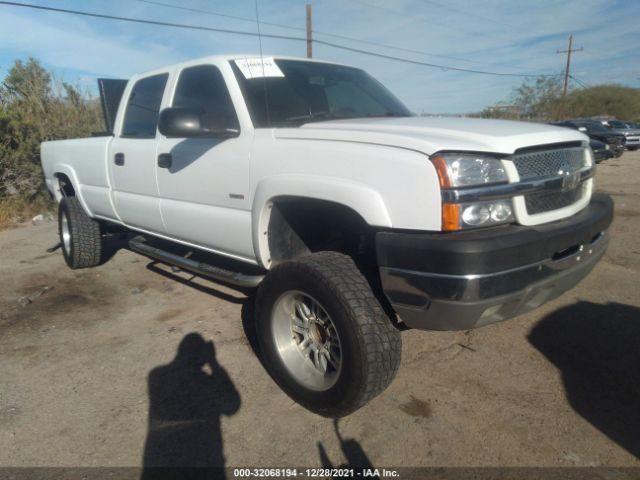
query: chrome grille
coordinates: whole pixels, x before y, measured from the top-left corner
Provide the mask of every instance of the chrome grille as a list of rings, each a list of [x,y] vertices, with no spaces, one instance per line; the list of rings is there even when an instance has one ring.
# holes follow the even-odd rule
[[[521,180],[526,180],[549,177],[555,177],[574,174],[584,168],[585,154],[585,149],[581,147],[572,147],[543,150],[539,150],[517,154],[511,157]],[[526,211],[528,215],[532,215],[561,209],[579,201],[585,193],[585,184],[581,183],[572,189],[533,193],[524,196]]]
[[[569,148],[528,152],[514,155],[512,159],[517,169],[521,180],[543,177],[554,176],[561,174],[560,172],[575,172],[581,169],[584,164],[584,150],[581,146],[576,148]]]
[[[533,215],[539,213],[556,210],[569,206],[579,201],[584,193],[584,184],[574,189],[569,191],[547,192],[525,195],[525,204],[529,215]]]

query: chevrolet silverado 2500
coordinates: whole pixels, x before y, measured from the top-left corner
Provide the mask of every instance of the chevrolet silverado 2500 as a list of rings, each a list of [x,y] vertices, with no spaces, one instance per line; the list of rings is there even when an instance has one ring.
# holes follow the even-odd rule
[[[127,232],[131,250],[229,284],[256,289],[256,334],[265,366],[284,391],[308,409],[327,416],[347,415],[387,388],[400,365],[401,329],[464,330],[511,318],[541,305],[576,285],[605,253],[613,207],[610,197],[594,192],[594,162],[587,137],[579,131],[533,123],[457,118],[426,118],[415,116],[381,84],[360,69],[324,62],[291,58],[215,56],[175,65],[122,80],[102,80],[100,86],[108,133],[90,138],[44,142],[40,152],[47,186],[59,204],[59,225],[63,256],[71,269],[100,265],[105,234],[116,229]]]

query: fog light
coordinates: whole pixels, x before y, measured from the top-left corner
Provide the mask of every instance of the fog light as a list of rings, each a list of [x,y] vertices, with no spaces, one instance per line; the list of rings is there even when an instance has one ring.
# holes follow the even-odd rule
[[[491,219],[495,222],[504,222],[512,217],[512,210],[510,205],[506,202],[499,202],[491,205]]]
[[[465,208],[462,214],[462,220],[465,224],[473,226],[478,226],[483,224],[487,222],[491,217],[491,212],[487,205],[472,205]]]
[[[444,231],[453,231],[470,228],[490,226],[513,222],[514,217],[511,199],[486,202],[460,204],[446,203],[442,203],[442,226]]]
[[[462,211],[460,219],[462,228],[467,227],[489,226],[498,224],[511,222],[514,218],[512,208],[511,200],[497,200],[492,202],[478,203],[462,205]]]

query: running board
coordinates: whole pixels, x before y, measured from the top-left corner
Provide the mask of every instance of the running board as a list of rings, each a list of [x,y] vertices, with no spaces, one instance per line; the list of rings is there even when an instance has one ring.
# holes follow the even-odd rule
[[[130,249],[147,256],[206,277],[237,286],[249,288],[257,287],[264,278],[264,275],[249,275],[237,272],[227,270],[208,264],[192,260],[146,244],[145,240],[140,237],[135,237],[129,241],[129,245]]]

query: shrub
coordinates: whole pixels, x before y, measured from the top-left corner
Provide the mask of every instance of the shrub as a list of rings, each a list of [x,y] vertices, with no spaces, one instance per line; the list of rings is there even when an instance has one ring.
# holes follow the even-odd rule
[[[24,210],[30,203],[41,207],[48,196],[44,184],[40,160],[40,143],[44,141],[88,136],[93,132],[103,128],[99,103],[77,87],[58,81],[32,57],[25,62],[17,60],[0,86],[0,201],[2,208],[0,223],[11,216],[11,209]]]

